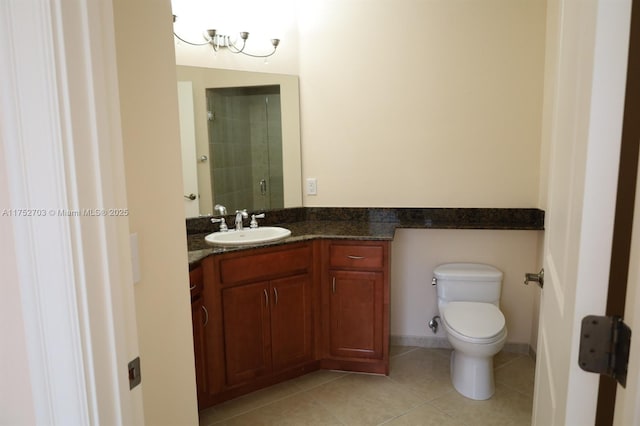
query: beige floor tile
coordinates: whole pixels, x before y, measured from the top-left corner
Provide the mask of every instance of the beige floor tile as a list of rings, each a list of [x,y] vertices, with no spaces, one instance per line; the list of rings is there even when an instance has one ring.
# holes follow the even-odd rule
[[[531,425],[532,397],[513,390],[498,383],[494,396],[490,399],[485,401],[476,401],[468,399],[456,392],[449,393],[431,402],[434,406],[465,424],[477,426],[499,426],[503,425],[516,426]]]
[[[393,357],[405,354],[405,353],[410,352],[416,349],[416,347],[406,346],[390,346],[389,353],[390,351],[390,358]]]
[[[300,390],[308,390],[321,385],[340,378],[350,373],[340,371],[324,370],[317,370],[319,371],[312,372],[291,380],[291,382],[300,388]]]
[[[286,398],[276,402],[230,419],[219,424],[227,426],[298,426],[302,425],[309,426],[339,426],[343,424],[334,417],[331,412],[323,407],[306,394],[300,393]]]
[[[493,361],[495,369],[502,367],[507,364],[517,359],[525,356],[526,355],[510,352],[502,351],[495,355]]]
[[[423,375],[434,378],[442,378],[449,377],[450,359],[450,350],[419,348],[415,350],[395,358],[390,361],[390,376],[402,373],[407,374],[409,373],[422,376]]]
[[[489,401],[476,401],[465,398],[456,392],[451,385],[449,374],[450,350],[407,347],[393,347],[389,377],[321,370],[311,373],[202,411],[200,415],[200,426],[219,425],[340,425],[355,426],[359,425],[426,426],[430,425],[455,426],[530,426],[535,362],[526,355],[505,352],[499,353],[494,359],[496,379],[496,394]]]
[[[366,425],[375,425],[406,412],[416,406],[420,405],[422,401],[406,389],[384,376],[357,374],[351,374],[315,388],[307,392],[313,399],[335,415],[338,420],[349,426]]]
[[[207,410],[203,410],[200,414],[200,426],[209,425],[238,415],[266,405],[300,392],[300,388],[290,381],[288,381],[249,394],[215,406]]]
[[[529,356],[522,356],[495,370],[495,379],[497,383],[501,383],[513,389],[529,395],[533,395],[534,387],[535,363]]]
[[[453,417],[446,414],[428,403],[413,409],[407,413],[393,419],[385,423],[384,426],[468,426]]]
[[[213,407],[200,411],[199,412],[199,426],[209,426],[213,424],[219,418],[216,414],[215,409],[215,407]]]
[[[450,368],[449,351],[443,354],[442,350],[424,349],[419,349],[393,359],[392,358],[389,378],[414,393],[425,402],[433,399],[453,390],[450,378]]]

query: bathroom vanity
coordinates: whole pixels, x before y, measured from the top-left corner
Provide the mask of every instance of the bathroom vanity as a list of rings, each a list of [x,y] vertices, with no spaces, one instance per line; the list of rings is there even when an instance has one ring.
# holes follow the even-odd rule
[[[389,242],[380,240],[320,239],[312,235],[305,241],[285,242],[269,246],[212,254],[204,258],[191,270],[192,306],[198,404],[200,409],[321,368],[388,374],[389,352]]]
[[[543,213],[538,210],[470,209],[314,209],[302,208],[268,213],[265,225],[277,224],[291,230],[291,237],[272,243],[240,247],[211,247],[204,243],[204,235],[213,231],[208,218],[197,219],[190,224],[189,251],[195,359],[199,409],[202,409],[276,383],[319,369],[329,369],[389,374],[390,245],[396,228],[469,227],[536,229],[542,227]]]
[[[388,374],[389,326],[389,242],[334,240],[324,240],[318,243],[321,247],[322,259],[320,287],[322,305],[321,312],[321,368]]]

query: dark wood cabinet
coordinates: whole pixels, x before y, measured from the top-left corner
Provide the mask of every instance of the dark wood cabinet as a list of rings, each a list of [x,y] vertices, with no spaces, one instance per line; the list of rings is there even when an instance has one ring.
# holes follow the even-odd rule
[[[241,383],[271,371],[271,334],[269,304],[268,298],[269,286],[266,281],[234,287],[229,287],[222,290],[222,300],[226,377],[227,384],[231,386]]]
[[[322,284],[323,306],[323,330],[325,351],[321,366],[327,368],[388,374],[389,327],[388,242],[352,241],[325,241],[323,252],[325,256]]]
[[[210,316],[212,323],[205,332],[208,344],[207,357],[209,364],[207,378],[210,385],[206,399],[211,405],[318,368],[318,363],[314,355],[314,278],[313,243],[304,243],[211,256],[203,260],[205,271],[205,304],[215,311]]]
[[[190,271],[190,281],[192,320],[195,363],[196,380],[198,399],[198,407],[202,408],[206,402],[204,398],[208,391],[207,382],[207,362],[205,329],[208,325],[208,312],[204,304],[202,293],[203,281],[202,270],[199,266]]]
[[[309,242],[297,243],[218,254],[203,259],[201,275],[203,282],[201,293],[192,293],[192,310],[194,322],[194,344],[199,405],[200,409],[321,368],[388,374],[389,346],[389,243],[385,241],[317,240]]]
[[[346,271],[332,270],[330,276],[332,289],[329,299],[329,317],[330,321],[329,338],[329,354],[333,357],[383,359],[383,328],[384,300],[383,295],[384,285],[383,274],[379,272]]]
[[[270,285],[272,297],[271,302],[271,331],[273,363],[274,370],[280,370],[289,366],[296,365],[310,361],[312,357],[313,330],[312,323],[313,319],[312,310],[312,285],[309,275],[299,275],[272,281]]]
[[[222,293],[226,371],[227,384],[231,386],[248,381],[254,378],[306,362],[312,359],[312,338],[311,281],[307,275],[297,275],[292,277],[225,288]]]

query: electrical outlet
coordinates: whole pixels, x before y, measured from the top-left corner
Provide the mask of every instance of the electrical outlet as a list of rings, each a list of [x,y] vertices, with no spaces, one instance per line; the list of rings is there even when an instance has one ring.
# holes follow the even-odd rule
[[[306,181],[306,191],[307,195],[317,195],[317,179],[315,178],[307,178]]]

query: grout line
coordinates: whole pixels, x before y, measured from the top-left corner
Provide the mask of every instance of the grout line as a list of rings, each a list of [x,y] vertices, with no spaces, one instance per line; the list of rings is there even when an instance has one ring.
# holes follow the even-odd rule
[[[297,395],[303,392],[299,390],[292,393],[276,399],[257,405],[246,410],[224,418],[216,421],[212,425],[221,423],[256,410],[271,405],[275,403],[296,395]],[[248,394],[242,397],[229,401],[237,401],[247,397],[252,394]],[[271,388],[267,387],[256,392],[265,391]]]
[[[494,368],[494,371],[497,370],[501,369],[513,363],[518,360],[527,356],[527,355],[522,354],[518,354],[518,356],[517,356],[512,359],[505,362],[499,366]]]
[[[394,355],[389,358],[391,359],[401,357],[407,354],[415,351],[421,348],[419,347],[412,347],[412,348],[408,350]]]
[[[424,401],[424,402],[412,407],[404,412],[394,416],[382,422],[377,424],[376,426],[381,426],[390,422],[400,417],[404,416],[417,409],[424,406],[425,405],[429,404],[428,401]]]
[[[502,381],[496,381],[496,383],[498,383],[510,390],[527,397],[533,397],[533,395],[523,391],[517,387],[511,385]]]
[[[333,372],[340,373],[344,373],[343,375],[336,377],[330,379],[326,381],[312,386],[307,388],[303,388],[302,386],[295,382],[299,379],[305,376],[300,376],[291,380],[294,380],[293,385],[298,388],[303,392],[317,388],[324,385],[343,378],[356,373],[352,372],[348,372],[340,370],[327,370]],[[314,374],[312,373],[306,373],[309,374]],[[320,369],[316,371],[321,371]]]

